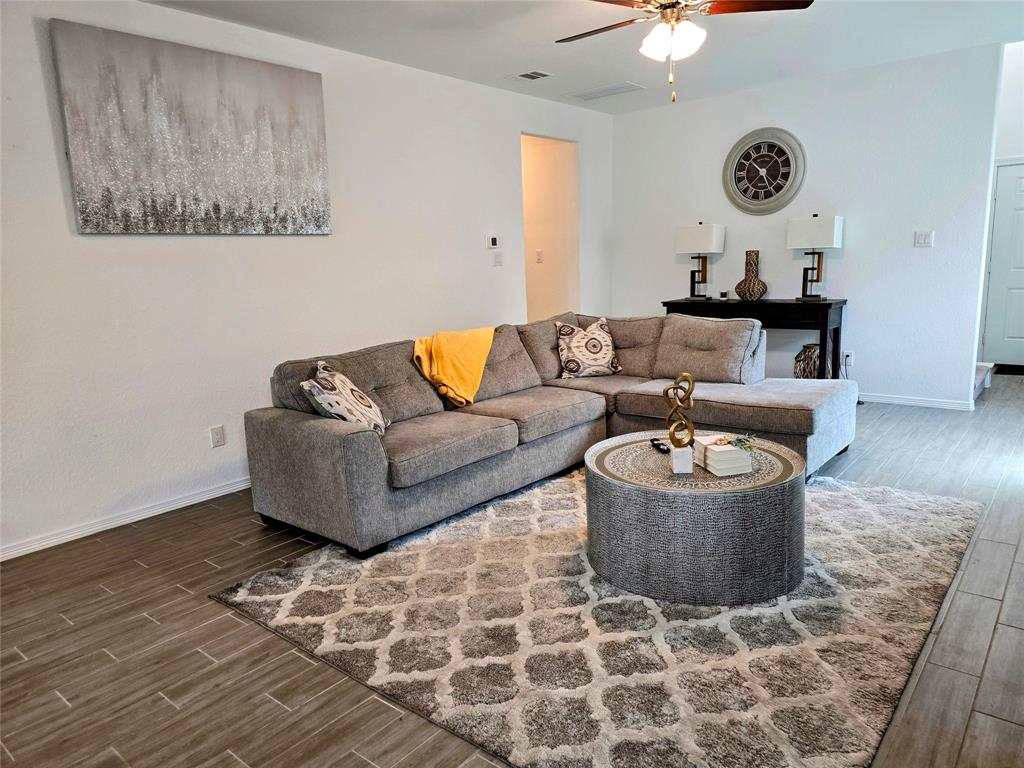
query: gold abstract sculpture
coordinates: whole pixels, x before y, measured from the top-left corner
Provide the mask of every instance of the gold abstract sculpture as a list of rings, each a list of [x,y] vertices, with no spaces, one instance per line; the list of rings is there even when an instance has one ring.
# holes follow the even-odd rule
[[[691,398],[695,387],[693,375],[684,372],[679,374],[674,383],[666,387],[663,391],[663,395],[670,408],[666,421],[669,427],[669,440],[675,448],[684,448],[693,444],[694,428],[692,421],[684,414],[693,407]],[[685,438],[681,438],[678,433],[683,429],[687,433]]]

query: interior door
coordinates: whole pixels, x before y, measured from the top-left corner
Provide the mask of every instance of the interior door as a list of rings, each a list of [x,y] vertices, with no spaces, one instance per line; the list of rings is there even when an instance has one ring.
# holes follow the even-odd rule
[[[999,166],[997,172],[988,291],[988,297],[983,346],[984,362],[1011,365],[1024,365],[1024,164]]]

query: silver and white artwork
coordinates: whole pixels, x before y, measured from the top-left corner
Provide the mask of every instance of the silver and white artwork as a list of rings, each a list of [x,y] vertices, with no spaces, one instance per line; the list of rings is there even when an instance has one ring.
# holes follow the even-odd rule
[[[322,87],[320,74],[183,45],[54,19],[51,25],[78,226],[80,233],[179,234],[329,234],[331,229]]]

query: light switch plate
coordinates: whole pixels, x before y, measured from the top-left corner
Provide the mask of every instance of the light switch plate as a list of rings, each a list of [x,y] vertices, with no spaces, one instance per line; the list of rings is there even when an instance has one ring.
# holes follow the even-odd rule
[[[210,427],[210,435],[211,447],[220,447],[226,445],[226,437],[224,427],[223,425],[218,425]]]
[[[535,259],[536,263],[543,263],[544,257],[544,251],[539,249],[535,251]]]
[[[914,234],[914,247],[919,247],[930,248],[934,246],[934,231],[916,231]]]

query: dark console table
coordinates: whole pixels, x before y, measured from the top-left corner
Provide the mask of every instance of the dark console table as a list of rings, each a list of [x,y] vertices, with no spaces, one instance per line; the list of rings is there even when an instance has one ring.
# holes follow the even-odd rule
[[[843,307],[848,302],[844,299],[828,299],[813,302],[781,299],[770,299],[751,302],[734,299],[692,301],[684,299],[662,301],[667,313],[677,313],[710,318],[753,318],[761,321],[763,328],[813,330],[819,333],[819,359],[818,378],[826,378],[828,354],[830,355],[833,378],[840,378],[840,356]]]

